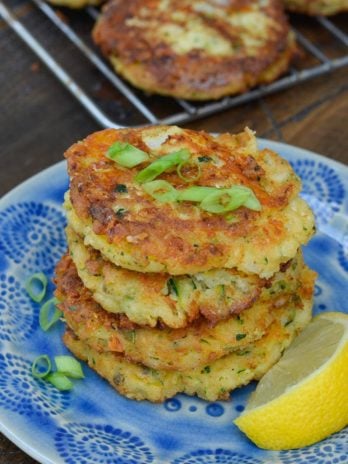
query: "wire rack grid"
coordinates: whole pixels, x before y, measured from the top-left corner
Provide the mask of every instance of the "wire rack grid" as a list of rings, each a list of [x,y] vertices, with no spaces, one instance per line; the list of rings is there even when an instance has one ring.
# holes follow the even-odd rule
[[[194,103],[179,99],[170,99],[175,101],[176,107],[170,114],[163,117],[159,116],[149,105],[150,99],[138,92],[118,77],[110,67],[93,47],[88,44],[70,24],[70,20],[66,22],[60,13],[43,0],[32,0],[38,10],[46,16],[58,29],[98,71],[120,95],[126,98],[135,110],[144,118],[145,124],[166,124],[185,123],[209,115],[258,99],[339,68],[348,65],[348,35],[327,18],[321,17],[315,17],[316,23],[346,50],[344,55],[330,59],[322,49],[312,42],[302,33],[294,27],[298,42],[303,49],[316,60],[317,64],[306,69],[298,70],[292,67],[288,73],[283,77],[270,84],[258,87],[243,94],[231,97],[226,97],[218,101],[203,103]],[[7,23],[16,33],[32,50],[71,93],[102,127],[125,127],[125,125],[106,114],[96,100],[86,93],[80,84],[70,76],[69,72],[46,50],[44,44],[38,40],[34,36],[1,1],[0,6],[0,14]],[[93,7],[87,7],[84,12],[94,21],[98,18],[99,10]]]

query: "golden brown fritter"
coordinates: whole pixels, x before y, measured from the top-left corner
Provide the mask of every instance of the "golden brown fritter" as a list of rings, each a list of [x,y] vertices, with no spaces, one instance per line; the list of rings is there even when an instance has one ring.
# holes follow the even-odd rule
[[[284,0],[285,6],[288,10],[300,13],[303,13],[311,15],[333,15],[344,11],[348,11],[348,0]]]
[[[71,207],[68,196],[66,206],[69,225],[84,238],[85,243],[100,251],[108,260],[121,267],[141,272],[164,272],[174,275],[193,274],[219,268],[235,268],[241,272],[257,274],[262,277],[268,278],[278,271],[281,265],[294,257],[300,245],[307,242],[314,232],[314,220],[312,212],[305,202],[297,196],[302,185],[288,162],[269,150],[258,150],[253,133],[248,130],[235,136],[226,134],[215,138],[203,132],[197,132],[172,126],[155,126],[136,129],[110,129],[98,132],[75,144],[66,152],[69,174],[71,178],[70,191]],[[261,203],[261,212],[242,207],[233,212],[233,222],[223,215],[209,213],[189,202],[160,203],[144,191],[143,187],[135,182],[135,174],[145,167],[146,163],[130,169],[124,168],[106,157],[106,151],[117,141],[126,142],[148,153],[151,162],[165,154],[185,148],[189,150],[192,162],[200,163],[201,175],[194,185],[219,187],[229,187],[239,184],[250,188]],[[160,174],[159,179],[166,180],[179,191],[193,184],[184,182],[175,171]],[[118,192],[118,185],[125,186],[126,192]]]
[[[284,265],[281,270],[269,279],[261,279],[256,275],[239,273],[234,269],[218,269],[197,274],[172,277],[168,274],[156,273],[141,273],[126,270],[116,266],[102,258],[101,253],[83,245],[82,239],[68,226],[66,230],[70,255],[77,269],[77,272],[83,283],[93,294],[93,298],[106,310],[113,313],[123,313],[134,323],[153,327],[159,324],[174,328],[180,328],[185,327],[195,320],[200,317],[214,324],[219,321],[240,313],[254,304],[261,298],[265,300],[270,299],[275,300],[274,295],[280,291],[279,283],[285,283],[287,294],[295,292],[297,288],[297,284],[303,265],[300,252],[295,258]]]
[[[207,0],[113,0],[106,4],[93,32],[94,41],[111,61],[117,71],[134,85],[146,91],[183,98],[200,100],[214,99],[244,91],[258,84],[270,82],[286,71],[295,50],[295,41],[290,29],[280,1],[276,0],[229,0],[222,2]]]
[[[155,369],[186,370],[203,365],[236,350],[242,352],[248,344],[264,336],[269,326],[279,315],[282,308],[300,309],[304,298],[310,298],[313,289],[314,273],[304,266],[300,255],[289,265],[282,278],[278,278],[272,287],[264,290],[260,301],[239,315],[212,326],[203,319],[198,320],[185,329],[154,328],[140,327],[133,324],[123,315],[112,314],[105,311],[93,300],[91,293],[83,285],[77,274],[75,265],[67,254],[59,263],[56,270],[56,296],[61,302],[59,306],[68,325],[82,341],[98,351],[111,351],[122,353],[131,361],[138,362]]]
[[[183,372],[156,370],[129,361],[122,355],[110,352],[98,352],[82,341],[70,330],[65,333],[64,342],[70,351],[79,358],[88,362],[89,366],[110,382],[113,387],[121,394],[129,398],[137,400],[148,400],[154,402],[161,402],[179,392],[198,396],[209,401],[226,400],[233,389],[247,384],[252,380],[258,380],[278,361],[284,349],[288,347],[293,339],[310,321],[312,304],[311,297],[303,300],[303,309],[295,308],[279,309],[278,319],[273,323],[265,336],[249,345],[243,353],[234,352],[202,367]]]
[[[130,320],[140,325],[147,325],[153,327],[159,322],[173,328],[185,327],[198,317],[202,317],[213,323],[227,318],[233,314],[237,314],[253,305],[259,298],[263,287],[271,287],[273,279],[262,279],[256,275],[239,273],[234,269],[219,269],[191,275],[178,276],[174,277],[163,273],[140,273],[121,268],[104,259],[98,251],[84,245],[82,239],[68,226],[66,232],[70,256],[77,268],[77,272],[83,283],[93,294],[93,298],[107,311],[115,313],[125,313]]]

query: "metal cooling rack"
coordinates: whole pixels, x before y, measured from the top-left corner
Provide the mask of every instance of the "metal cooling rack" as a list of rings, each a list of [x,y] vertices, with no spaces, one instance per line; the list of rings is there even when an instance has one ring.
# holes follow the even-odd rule
[[[35,5],[80,52],[113,87],[121,98],[126,98],[133,107],[144,119],[145,124],[171,124],[188,122],[245,103],[255,100],[344,66],[348,64],[348,35],[330,20],[323,17],[316,17],[315,20],[322,29],[331,34],[332,40],[343,45],[346,53],[342,56],[333,59],[329,58],[321,48],[296,29],[297,41],[304,50],[319,63],[303,70],[291,68],[287,75],[268,85],[264,85],[240,95],[202,104],[189,102],[181,99],[162,97],[161,104],[165,106],[170,102],[170,108],[175,102],[175,109],[168,115],[161,117],[151,107],[151,98],[131,87],[118,77],[94,47],[88,43],[73,27],[73,21],[66,21],[53,7],[41,0],[32,0]],[[102,127],[125,127],[120,122],[107,115],[98,102],[86,93],[78,82],[72,78],[69,74],[45,48],[42,42],[38,41],[28,29],[13,14],[0,0],[0,15],[17,34],[24,41],[70,92],[95,119]],[[94,20],[99,16],[99,10],[93,7],[87,7],[82,13],[87,15]]]

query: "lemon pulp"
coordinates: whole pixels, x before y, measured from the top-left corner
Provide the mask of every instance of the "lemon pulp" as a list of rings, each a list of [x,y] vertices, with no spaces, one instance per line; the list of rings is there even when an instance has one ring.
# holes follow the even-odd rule
[[[348,422],[348,315],[341,313],[326,313],[315,318],[295,340],[279,362],[261,379],[243,414],[234,422],[253,441],[260,447],[268,449],[284,449],[297,448],[312,444],[343,428]]]

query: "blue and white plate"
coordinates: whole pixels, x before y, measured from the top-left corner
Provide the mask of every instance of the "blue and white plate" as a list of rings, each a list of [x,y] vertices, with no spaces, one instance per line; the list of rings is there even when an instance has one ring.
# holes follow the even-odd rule
[[[179,395],[163,404],[131,401],[117,394],[106,382],[85,366],[86,379],[76,382],[73,391],[63,393],[46,383],[33,378],[29,369],[33,359],[44,353],[51,356],[67,353],[61,341],[63,324],[59,323],[48,333],[42,332],[38,326],[39,305],[30,300],[24,289],[24,282],[33,272],[42,271],[51,277],[56,263],[65,250],[64,226],[65,220],[61,206],[68,183],[65,163],[61,162],[26,181],[3,198],[0,205],[0,430],[21,448],[41,463],[60,464],[145,464],[149,463],[182,464],[348,464],[348,428],[320,443],[304,449],[281,452],[269,452],[256,448],[233,424],[233,419],[241,412],[254,385],[233,392],[232,401],[210,403],[183,395]],[[319,230],[305,250],[306,262],[320,274],[316,287],[314,312],[331,311],[348,311],[347,295],[348,271],[348,167],[306,151],[278,143],[261,141],[261,145],[270,147],[291,161],[292,165],[304,182],[303,195],[315,211]],[[51,287],[47,299],[52,295]]]

